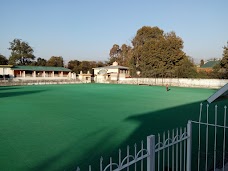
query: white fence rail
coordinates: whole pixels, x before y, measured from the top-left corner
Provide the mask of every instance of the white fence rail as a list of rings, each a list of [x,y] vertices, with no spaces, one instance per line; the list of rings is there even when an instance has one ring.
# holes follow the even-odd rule
[[[199,121],[192,121],[194,127],[198,125],[198,139],[197,170],[199,171],[203,170],[208,171],[206,170],[223,171],[228,170],[228,165],[226,164],[228,161],[227,162],[228,157],[226,149],[227,142],[226,137],[227,139],[227,133],[226,129],[228,128],[226,125],[227,121],[227,108],[228,107],[224,106],[224,111],[218,114],[218,107],[219,106],[215,105],[214,110],[214,115],[211,115],[210,109],[208,104],[207,104],[205,112],[207,114],[203,115],[203,105],[201,104],[200,106],[200,110]]]
[[[104,159],[101,156],[99,171],[121,171],[125,170],[128,171],[132,170],[137,171],[137,170],[144,171],[142,170],[151,171],[189,171],[193,170],[202,171],[228,171],[228,149],[226,149],[227,141],[227,115],[227,107],[224,105],[224,111],[218,114],[218,106],[216,105],[211,116],[209,105],[207,103],[205,111],[203,108],[203,104],[201,102],[200,107],[199,121],[188,121],[187,127],[183,128],[178,128],[174,130],[165,132],[161,135],[151,135],[147,137],[147,142],[146,146],[142,140],[139,148],[135,143],[133,151],[128,145],[124,156],[123,151],[119,150],[118,161],[114,161],[112,157],[109,160],[109,164],[103,164]],[[89,171],[93,170],[91,166],[89,166]],[[80,171],[79,166],[75,171]],[[192,155],[193,152],[196,156]]]
[[[228,79],[202,79],[178,78],[121,78],[118,82],[118,84],[134,84],[153,85],[158,85],[163,86],[167,84],[170,86],[187,87],[191,87],[210,88],[220,88],[226,84],[228,83]]]
[[[113,161],[112,156],[109,160],[109,165],[103,165],[104,160],[101,156],[100,162],[100,166],[99,171],[117,171],[128,170],[126,171],[132,170],[136,171],[137,170],[143,171],[144,170],[150,171],[161,170],[166,171],[172,169],[178,171],[191,171],[191,137],[190,139],[191,133],[191,124],[189,121],[187,128],[179,128],[168,132],[164,132],[162,136],[159,133],[157,136],[157,140],[155,139],[155,135],[151,135],[147,137],[147,143],[145,147],[143,140],[140,145],[139,149],[135,143],[134,148],[135,149],[130,152],[130,147],[127,145],[126,156],[122,155],[123,151],[119,150],[118,162]],[[89,171],[92,171],[92,167],[89,165]],[[79,166],[76,171],[80,171]]]

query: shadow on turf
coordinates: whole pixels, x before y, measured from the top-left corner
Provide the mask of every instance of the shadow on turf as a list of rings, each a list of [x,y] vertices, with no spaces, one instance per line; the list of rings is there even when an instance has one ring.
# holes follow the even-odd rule
[[[21,89],[19,87],[15,87],[5,86],[0,86],[0,91],[3,90],[8,90]]]
[[[77,168],[77,166],[80,166],[81,170],[88,170],[89,163],[93,165],[93,170],[98,170],[100,158],[102,154],[98,152],[101,147],[106,149],[110,149],[110,146],[107,146],[107,144],[111,144],[112,143],[110,138],[110,134],[111,135],[119,133],[115,131],[109,131],[98,143],[94,144],[94,146],[88,149],[84,156],[81,156],[80,160],[76,159],[64,165],[60,166],[57,169],[56,166],[61,161],[63,161],[65,157],[66,159],[71,154],[70,158],[72,158],[72,155],[76,157],[77,155],[71,150],[74,150],[77,145],[79,140],[69,146],[57,154],[45,160],[36,166],[32,168],[31,167],[31,171],[48,171],[52,170],[67,171],[75,171]],[[100,130],[95,132],[91,133],[90,137],[94,138],[104,130]],[[84,140],[82,141],[86,141],[85,139],[90,135],[86,135]],[[108,157],[110,156],[106,156],[104,157]],[[111,149],[112,150],[114,150],[115,149]]]
[[[14,92],[0,92],[0,98],[11,97],[16,96],[20,96],[30,94],[40,93],[45,91],[47,90],[36,90],[32,91],[28,91]]]
[[[119,148],[123,150],[122,156],[125,156],[126,147],[128,144],[132,150],[134,147],[134,143],[136,143],[140,146],[141,139],[142,140],[146,141],[146,137],[151,134],[156,135],[165,131],[175,129],[175,128],[186,127],[188,120],[198,120],[199,114],[199,108],[201,102],[196,102],[190,104],[179,106],[158,111],[154,112],[150,112],[142,114],[135,114],[134,116],[126,118],[123,122],[138,122],[139,124],[138,128],[124,141],[117,147],[113,149],[112,142],[112,134],[118,134],[118,132],[110,132],[99,141],[100,142],[95,144],[78,160],[76,159],[58,168],[57,170],[64,171],[71,171],[76,170],[76,166],[80,166],[81,170],[88,170],[88,165],[91,164],[92,166],[92,170],[98,170],[99,164],[99,160],[102,155],[107,163],[108,165],[109,158],[107,157],[112,156],[113,158],[113,162],[118,162],[118,150]],[[75,143],[67,148],[63,151],[56,155],[44,161],[38,165],[35,168],[31,169],[35,171],[42,170],[52,170],[50,167],[58,163],[77,145],[76,141]],[[224,106],[227,100],[223,101],[219,101],[217,104],[220,106]],[[106,147],[104,151],[103,149],[101,154],[99,149],[105,145]],[[206,100],[202,103],[206,106]],[[205,113],[206,108],[202,111]],[[97,133],[93,136],[96,137],[98,133]],[[216,104],[210,104],[213,106]]]
[[[226,96],[221,96],[214,101],[213,103],[217,103],[221,101],[227,100],[228,98],[227,94]]]

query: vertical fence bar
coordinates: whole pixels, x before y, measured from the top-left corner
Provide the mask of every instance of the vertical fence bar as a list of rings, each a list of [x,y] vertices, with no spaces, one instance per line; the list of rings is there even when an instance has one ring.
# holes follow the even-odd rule
[[[103,161],[103,157],[101,157],[100,160],[100,171],[103,171],[103,163],[102,165]]]
[[[198,144],[199,142],[198,147],[198,171],[199,171],[200,167],[200,152],[201,148],[200,150],[201,146],[201,122],[202,108],[203,104],[201,102],[200,106],[200,110],[199,121],[199,127],[198,140]]]
[[[225,142],[226,138],[226,114],[227,106],[224,106],[224,130],[223,134],[224,132],[223,141],[223,171],[224,171],[225,167],[224,169],[225,161],[225,146],[226,140]]]
[[[184,170],[182,171],[186,171],[186,140],[184,140],[184,161],[183,166],[184,164]],[[184,129],[184,132],[186,132],[186,126]]]
[[[206,157],[205,166],[205,171],[209,170],[207,168],[208,154],[208,124],[209,120],[208,122],[209,118],[208,114],[209,104],[207,104],[207,119],[206,132],[206,155],[205,153]]]
[[[180,170],[182,170],[182,138],[179,140],[181,140],[180,145]],[[182,128],[180,128],[180,137],[182,137]]]
[[[127,171],[129,171],[129,144],[127,147]]]
[[[191,171],[191,159],[192,145],[192,125],[191,121],[188,121],[187,128],[188,139],[187,140],[187,169],[185,170],[190,171]]]
[[[168,164],[167,163],[169,169],[170,166],[169,165],[169,145],[170,133],[168,129],[168,150],[167,154],[168,156],[167,158]]]
[[[141,141],[141,158],[143,155],[143,141]],[[141,171],[143,171],[143,160],[141,160]]]
[[[179,156],[178,153],[179,155],[178,150],[178,142],[176,145],[176,171],[178,171],[178,160]],[[176,139],[177,141],[179,136],[178,131],[178,127],[176,130],[176,135],[177,139]]]
[[[155,171],[155,136],[153,135],[149,136],[147,138],[147,149],[149,156],[148,154],[147,161],[147,171]]]
[[[110,157],[110,171],[112,171],[112,157]]]
[[[172,145],[172,170],[174,171],[174,145]],[[174,140],[174,128],[172,131],[172,141]],[[172,143],[173,143],[174,142],[172,142]]]
[[[92,171],[91,166],[90,164],[89,167],[89,171]]]
[[[121,156],[121,149],[119,149],[119,168],[120,170],[122,166],[121,165],[121,159],[122,161]]]
[[[216,104],[215,109],[215,132],[214,139],[215,137],[214,146],[214,171],[216,168],[216,152],[217,146],[216,148],[217,144],[217,107],[218,107]]]
[[[163,167],[163,171],[164,171],[165,167],[165,148],[163,148]],[[163,132],[163,147],[165,146],[165,132]]]
[[[160,149],[158,152],[158,170],[160,170]],[[158,148],[160,148],[160,141],[161,143],[160,138],[160,134],[158,134]]]
[[[136,142],[134,146],[135,154],[135,159],[136,161],[137,153],[137,145]],[[135,162],[135,171],[137,170],[137,162]]]

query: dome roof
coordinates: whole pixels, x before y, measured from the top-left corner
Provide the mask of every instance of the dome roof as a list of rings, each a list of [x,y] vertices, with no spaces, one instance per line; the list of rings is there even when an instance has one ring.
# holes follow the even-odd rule
[[[115,61],[115,63],[114,61],[112,65],[114,66],[118,66],[118,62]]]
[[[103,69],[102,69],[97,73],[102,75],[107,74],[107,70]]]

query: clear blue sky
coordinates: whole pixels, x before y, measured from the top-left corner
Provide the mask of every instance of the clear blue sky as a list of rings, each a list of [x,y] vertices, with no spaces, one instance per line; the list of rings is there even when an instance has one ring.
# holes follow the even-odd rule
[[[9,46],[9,42],[15,38],[19,38],[27,42],[33,47],[35,56],[47,59],[54,55],[63,57],[66,63],[70,60],[107,60],[109,56],[109,51],[113,44],[131,44],[131,40],[135,35],[138,29],[144,26],[157,26],[167,32],[173,31],[184,40],[184,50],[186,54],[194,58],[195,61],[222,56],[223,48],[228,40],[228,24],[227,20],[228,14],[228,0],[139,0],[117,0],[113,1],[109,0],[0,0],[0,54],[7,57],[10,55]]]

